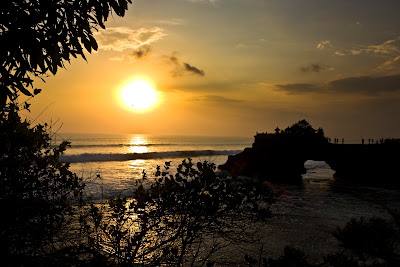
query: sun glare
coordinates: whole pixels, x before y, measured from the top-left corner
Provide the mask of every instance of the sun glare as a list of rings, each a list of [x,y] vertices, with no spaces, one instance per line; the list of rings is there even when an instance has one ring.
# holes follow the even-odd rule
[[[158,101],[158,92],[153,88],[149,82],[142,80],[137,80],[125,86],[122,90],[121,96],[124,106],[135,111],[146,111],[154,108]]]

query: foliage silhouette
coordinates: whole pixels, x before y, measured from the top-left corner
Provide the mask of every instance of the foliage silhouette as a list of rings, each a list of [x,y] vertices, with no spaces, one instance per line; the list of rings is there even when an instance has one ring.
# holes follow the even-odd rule
[[[395,254],[396,247],[399,242],[399,233],[390,223],[383,219],[378,217],[374,217],[367,219],[362,217],[359,219],[352,219],[342,228],[337,229],[334,233],[334,235],[338,240],[343,248],[350,250],[357,257],[361,260],[364,261],[371,257],[375,257],[383,259],[390,263]]]
[[[92,205],[84,223],[84,227],[87,231],[90,242],[94,250],[102,249],[107,256],[108,261],[116,266],[137,264],[154,265],[164,264],[180,266],[184,263],[193,264],[200,260],[202,265],[206,264],[209,256],[219,248],[218,238],[226,240],[239,237],[238,232],[243,234],[243,228],[235,228],[234,223],[246,219],[246,225],[257,219],[265,219],[269,217],[269,207],[273,203],[275,196],[274,192],[266,185],[259,181],[241,181],[219,176],[215,172],[215,164],[206,162],[200,162],[195,165],[189,159],[184,161],[178,166],[176,174],[169,174],[170,165],[167,161],[162,172],[159,166],[156,174],[157,180],[147,188],[141,182],[133,193],[133,199],[119,198],[111,199],[106,206]],[[204,255],[204,251],[207,247],[209,251]],[[199,254],[203,250],[201,261]]]
[[[8,0],[3,2],[0,11],[0,42],[2,46],[0,53],[0,108],[4,108],[7,100],[15,101],[20,93],[30,97],[39,93],[41,89],[33,88],[33,77],[45,78],[49,74],[56,74],[59,68],[65,68],[65,62],[70,62],[71,57],[80,56],[86,60],[84,50],[90,52],[99,48],[92,32],[97,31],[97,27],[105,28],[104,22],[108,19],[109,14],[113,12],[118,16],[123,16],[131,0],[95,0],[91,1],[81,0],[65,0],[61,1],[43,0]]]
[[[11,105],[9,112],[0,112],[0,204],[3,216],[0,222],[0,252],[3,260],[12,258],[23,265],[40,258],[44,258],[53,252],[52,247],[60,241],[62,231],[68,228],[70,217],[68,213],[72,211],[72,203],[78,203],[82,196],[84,184],[76,175],[69,170],[69,164],[60,162],[60,157],[70,143],[64,142],[53,148],[50,136],[47,132],[46,125],[38,125],[33,127],[26,121],[22,121],[15,107]]]

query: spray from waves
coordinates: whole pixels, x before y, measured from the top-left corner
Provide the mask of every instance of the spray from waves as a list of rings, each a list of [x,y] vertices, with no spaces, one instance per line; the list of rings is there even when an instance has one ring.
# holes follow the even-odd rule
[[[70,146],[73,148],[82,148],[99,147],[123,147],[140,146],[144,146],[148,147],[153,146],[176,146],[179,144],[133,144],[122,143],[118,144],[77,144],[79,145],[73,144]]]
[[[194,146],[196,144],[183,144],[169,143],[159,144],[153,143],[155,144],[150,143],[146,144],[139,144],[119,143],[109,144],[105,143],[107,144],[72,144],[70,149],[79,148],[94,148],[98,147],[102,148],[109,147],[136,147],[134,146],[143,147],[150,147],[155,146],[159,147],[168,146],[181,146],[190,145]],[[242,146],[244,147],[249,144],[213,144],[213,146],[230,146],[228,145]],[[53,147],[58,147],[58,145],[54,145]]]
[[[119,153],[111,153],[107,154],[97,153],[86,153],[74,155],[64,155],[60,158],[64,162],[78,163],[80,162],[119,161],[124,161],[142,159],[142,160],[151,159],[177,158],[190,158],[204,156],[210,156],[229,155],[236,154],[241,152],[241,150],[199,150],[195,151],[182,151],[160,152],[138,153],[125,153],[127,154]]]

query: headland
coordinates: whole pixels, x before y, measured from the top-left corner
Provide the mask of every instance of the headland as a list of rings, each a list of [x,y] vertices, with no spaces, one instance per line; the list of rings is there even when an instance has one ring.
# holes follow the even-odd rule
[[[382,139],[372,144],[344,144],[337,141],[333,143],[325,136],[322,128],[315,130],[305,119],[283,130],[277,128],[274,133],[257,133],[252,147],[244,149],[241,153],[230,156],[225,164],[219,166],[220,170],[226,171],[235,176],[248,176],[270,181],[295,184],[302,183],[302,174],[307,173],[304,164],[307,160],[325,161],[335,173],[335,177],[339,177],[358,182],[392,184],[400,185],[400,139]]]

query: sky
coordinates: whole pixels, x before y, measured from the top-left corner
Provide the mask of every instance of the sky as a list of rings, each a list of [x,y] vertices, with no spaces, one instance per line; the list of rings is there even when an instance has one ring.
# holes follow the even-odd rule
[[[30,118],[53,124],[60,132],[77,133],[116,133],[172,135],[251,136],[258,132],[273,132],[277,126],[283,129],[302,119],[308,120],[314,128],[322,127],[328,137],[351,139],[400,137],[400,15],[400,1],[392,0],[169,0],[134,0],[124,18],[113,16],[106,24],[106,30],[100,30],[94,35],[99,45],[98,51],[87,55],[87,60],[74,59],[55,75],[47,78],[45,83],[36,80],[36,86],[44,90],[33,99]],[[160,98],[157,105],[146,112],[133,112],[122,105],[121,88],[137,79],[148,80],[159,93]]]

